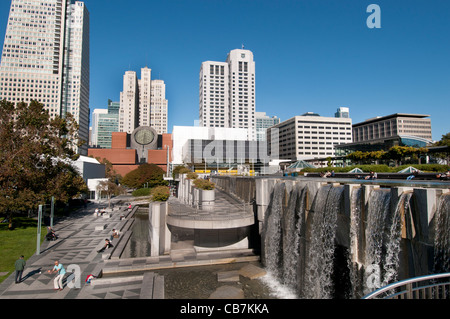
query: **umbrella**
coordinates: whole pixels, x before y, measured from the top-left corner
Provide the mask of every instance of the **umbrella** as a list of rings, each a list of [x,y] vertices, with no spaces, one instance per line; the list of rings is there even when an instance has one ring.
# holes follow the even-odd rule
[[[288,168],[292,169],[295,168],[315,168],[315,166],[306,162],[307,161],[300,160],[296,162],[287,167]]]
[[[420,172],[421,171],[411,166],[408,167],[398,172],[399,173],[412,173],[416,171]]]
[[[348,172],[351,173],[363,173],[363,170],[359,168],[355,168],[350,171]]]

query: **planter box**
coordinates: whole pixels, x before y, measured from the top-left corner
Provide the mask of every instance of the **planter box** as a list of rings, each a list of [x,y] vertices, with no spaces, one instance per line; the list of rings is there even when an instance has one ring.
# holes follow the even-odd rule
[[[200,202],[202,206],[213,206],[215,201],[215,191],[213,190],[200,190]]]

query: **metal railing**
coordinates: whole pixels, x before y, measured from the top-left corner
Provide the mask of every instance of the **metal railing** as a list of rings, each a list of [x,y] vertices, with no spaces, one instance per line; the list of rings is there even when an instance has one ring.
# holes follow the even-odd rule
[[[385,286],[363,297],[362,299],[374,299],[378,298],[383,299],[450,299],[450,273],[444,273],[440,274],[436,274],[418,277],[405,280]]]

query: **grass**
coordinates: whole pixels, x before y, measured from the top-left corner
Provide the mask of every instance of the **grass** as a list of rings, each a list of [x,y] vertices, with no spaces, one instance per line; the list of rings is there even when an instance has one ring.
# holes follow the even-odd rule
[[[23,254],[25,261],[32,256],[36,251],[37,229],[37,219],[16,216],[18,217],[14,217],[14,223],[15,227],[12,231],[8,229],[8,223],[0,223],[0,272],[7,272],[8,274],[0,277],[0,283],[4,281],[11,273],[15,271],[14,266],[15,261]],[[44,225],[41,230],[41,243],[45,239],[46,229]]]

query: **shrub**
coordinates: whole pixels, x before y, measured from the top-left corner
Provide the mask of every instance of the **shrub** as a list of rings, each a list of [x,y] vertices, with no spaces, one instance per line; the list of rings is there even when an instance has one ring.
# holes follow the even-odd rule
[[[172,177],[174,178],[178,175],[182,174],[186,174],[190,172],[190,171],[187,167],[183,166],[180,165],[175,167],[172,172]]]
[[[167,201],[170,196],[170,188],[167,186],[157,186],[151,190],[151,193],[152,201]]]
[[[149,196],[150,194],[151,189],[149,188],[142,188],[135,190],[132,192],[132,196],[136,197],[143,196]]]
[[[190,179],[194,179],[194,180],[198,178],[198,174],[194,172],[190,172],[188,173],[187,174],[187,178]]]
[[[205,190],[213,190],[215,187],[215,183],[212,182],[208,180],[204,179],[197,179],[195,180],[194,181],[194,186],[200,189]]]

